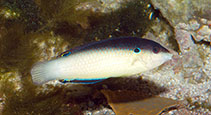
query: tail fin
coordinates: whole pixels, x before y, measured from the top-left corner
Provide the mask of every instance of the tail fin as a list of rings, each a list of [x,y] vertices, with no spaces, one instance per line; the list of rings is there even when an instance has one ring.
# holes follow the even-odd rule
[[[51,80],[54,80],[56,77],[57,76],[56,71],[57,66],[56,66],[54,62],[50,61],[48,62],[40,62],[34,65],[31,71],[31,74],[33,83],[37,84],[38,85],[44,84],[45,83]]]

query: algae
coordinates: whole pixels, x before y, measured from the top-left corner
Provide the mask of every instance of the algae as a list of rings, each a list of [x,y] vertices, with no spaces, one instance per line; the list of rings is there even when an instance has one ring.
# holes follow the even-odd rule
[[[149,12],[150,14],[150,9],[147,8],[147,4],[149,4],[150,3],[146,1],[142,2],[138,1],[135,1],[131,2],[124,4],[121,5],[121,8],[113,12],[101,16],[95,17],[97,16],[89,17],[91,18],[90,23],[92,31],[90,32],[91,34],[87,37],[91,38],[96,37],[100,39],[104,38],[108,38],[110,36],[114,37],[125,36],[143,36],[146,31],[148,31],[152,23],[153,22],[148,19]]]
[[[48,92],[49,93],[43,92],[38,93],[37,88],[37,86],[33,85],[29,79],[23,79],[21,78],[21,74],[16,70],[10,70],[10,72],[7,72],[1,73],[0,82],[0,94],[2,94],[6,97],[4,101],[5,105],[2,114],[5,115],[18,114],[16,115],[29,114],[34,115],[41,114],[50,115],[54,114],[56,115],[60,115],[65,113],[62,106],[67,103],[74,105],[75,106],[70,107],[68,114],[76,114],[81,112],[81,109],[78,104],[77,106],[73,99],[71,100],[69,96],[68,98],[62,87],[56,87],[48,86],[48,89],[52,88],[52,91]],[[22,77],[25,77],[29,75],[27,75],[22,75]]]
[[[11,11],[13,18],[10,18],[5,20],[3,20],[7,22],[7,24],[11,25],[11,22],[17,23],[21,23],[25,25],[26,25],[26,27],[25,31],[29,32],[32,31],[36,31],[42,25],[43,21],[40,16],[39,13],[39,9],[36,5],[33,0],[2,0],[0,3],[2,11],[3,10]]]

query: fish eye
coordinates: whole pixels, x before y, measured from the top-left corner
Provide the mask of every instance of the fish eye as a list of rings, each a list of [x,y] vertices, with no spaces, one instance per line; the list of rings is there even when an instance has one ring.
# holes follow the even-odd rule
[[[141,49],[139,48],[135,48],[134,51],[136,53],[140,53]]]
[[[71,53],[70,51],[65,51],[67,52],[63,52],[61,55],[61,57],[69,56]]]
[[[152,49],[155,54],[159,53],[160,49],[159,47],[153,47],[153,49]]]

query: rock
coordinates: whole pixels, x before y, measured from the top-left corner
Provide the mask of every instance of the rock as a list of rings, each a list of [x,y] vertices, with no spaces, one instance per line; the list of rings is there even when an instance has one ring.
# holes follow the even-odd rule
[[[160,9],[161,12],[165,18],[169,21],[171,25],[175,27],[178,24],[182,22],[187,23],[188,23],[189,20],[194,18],[195,17],[209,17],[211,6],[208,4],[211,4],[211,1],[209,0],[200,1],[196,0],[186,0],[180,1],[174,0],[168,1],[156,0],[152,0],[152,5],[153,3],[154,7]]]
[[[83,112],[84,114],[85,115],[117,115],[111,110],[113,109],[103,108],[98,109],[100,110],[91,111],[87,111]]]
[[[207,19],[201,18],[200,20],[202,24],[207,24]]]
[[[211,93],[208,98],[208,105],[211,106]]]
[[[182,30],[177,30],[176,28],[175,33],[175,38],[178,42],[180,49],[182,52],[185,52],[185,50],[191,50],[192,47],[193,49],[194,43],[192,40],[191,35],[188,31]]]
[[[113,0],[100,0],[98,1],[90,1],[82,3],[76,6],[76,10],[90,10],[90,9],[95,12],[108,13],[116,10],[120,8],[122,5],[123,4],[127,2],[134,1],[132,0],[117,0],[119,1]]]
[[[160,9],[161,13],[167,20],[174,29],[175,38],[179,46],[181,52],[170,61],[158,68],[154,70],[144,73],[144,79],[150,79],[161,85],[169,88],[169,93],[164,93],[159,96],[162,96],[178,100],[182,100],[190,98],[189,104],[194,108],[200,107],[195,111],[189,111],[189,113],[197,114],[210,114],[209,107],[205,107],[203,106],[208,98],[209,92],[206,92],[211,88],[210,82],[211,64],[210,55],[211,57],[210,36],[210,12],[211,6],[206,4],[211,2],[210,0],[206,0],[201,3],[196,0],[187,0],[179,1],[173,0],[170,1],[152,0],[153,7]],[[195,105],[196,102],[199,105]],[[179,110],[175,112],[179,112]]]
[[[195,30],[199,29],[200,25],[197,20],[191,20],[189,21],[190,29],[191,30],[195,31]]]
[[[211,42],[211,30],[207,25],[203,25],[200,29],[197,30],[197,34],[196,39],[198,41],[204,40],[210,42]]]

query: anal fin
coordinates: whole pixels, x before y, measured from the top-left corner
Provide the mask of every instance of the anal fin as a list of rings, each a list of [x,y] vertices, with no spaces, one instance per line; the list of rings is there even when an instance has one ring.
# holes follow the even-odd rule
[[[59,81],[63,83],[68,83],[81,84],[93,84],[98,83],[106,79],[107,78],[103,78],[99,79],[64,79]]]

